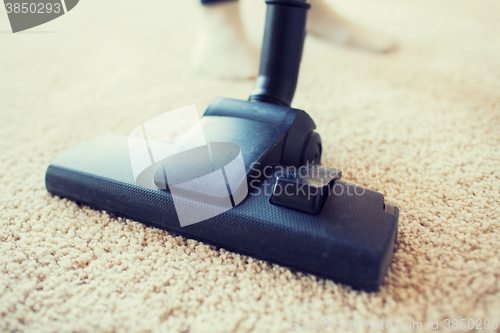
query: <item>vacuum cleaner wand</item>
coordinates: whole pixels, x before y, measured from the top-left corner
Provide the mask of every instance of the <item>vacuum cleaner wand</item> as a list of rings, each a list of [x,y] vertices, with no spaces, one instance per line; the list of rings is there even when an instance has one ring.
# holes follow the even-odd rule
[[[267,4],[266,21],[261,56],[259,74],[249,100],[271,103],[281,105],[290,106],[295,92],[298,76],[305,36],[305,30],[307,14],[310,5],[304,1],[296,0],[275,1],[268,0]]]

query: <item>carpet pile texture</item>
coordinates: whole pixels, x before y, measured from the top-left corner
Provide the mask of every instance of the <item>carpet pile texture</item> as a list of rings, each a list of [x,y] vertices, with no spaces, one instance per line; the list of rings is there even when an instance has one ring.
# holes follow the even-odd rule
[[[445,329],[445,319],[500,319],[500,38],[500,2],[492,0],[378,1],[331,2],[345,15],[399,40],[400,50],[383,56],[331,44],[311,37],[307,39],[294,106],[306,110],[316,122],[324,144],[323,164],[343,169],[343,179],[383,193],[388,201],[400,207],[399,241],[385,282],[379,293],[357,292],[346,286],[176,236],[50,195],[44,187],[44,172],[51,161],[76,144],[107,132],[128,135],[137,125],[165,112],[196,103],[200,115],[214,96],[246,99],[253,86],[253,80],[229,81],[197,76],[189,66],[189,55],[200,16],[197,1],[115,2],[84,0],[63,17],[23,33],[12,34],[5,11],[0,14],[0,331],[87,332],[284,332],[292,329],[291,322],[347,322],[351,319],[365,319],[374,322],[423,322],[423,332],[430,321],[439,320],[439,329]]]

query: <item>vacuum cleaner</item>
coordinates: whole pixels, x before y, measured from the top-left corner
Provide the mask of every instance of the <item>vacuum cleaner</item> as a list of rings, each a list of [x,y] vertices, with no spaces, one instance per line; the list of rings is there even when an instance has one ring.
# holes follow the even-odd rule
[[[339,282],[360,290],[378,291],[383,281],[391,261],[397,236],[399,212],[397,207],[385,201],[383,194],[340,180],[341,171],[320,165],[322,145],[313,120],[306,112],[290,107],[295,92],[304,42],[307,12],[310,6],[305,0],[268,0],[259,74],[248,101],[217,97],[211,102],[200,121],[207,144],[168,157],[151,165],[142,173],[140,183],[132,170],[129,136],[104,134],[91,141],[81,143],[57,158],[46,170],[46,186],[49,193],[101,210],[215,246]],[[199,192],[179,185],[224,169],[224,187],[230,199],[230,206],[221,203],[217,195],[183,195],[179,190]],[[179,209],[202,214],[223,207],[209,218],[187,221],[180,218]],[[240,156],[242,180],[235,183],[226,166]],[[205,187],[215,188],[214,183],[208,182]]]

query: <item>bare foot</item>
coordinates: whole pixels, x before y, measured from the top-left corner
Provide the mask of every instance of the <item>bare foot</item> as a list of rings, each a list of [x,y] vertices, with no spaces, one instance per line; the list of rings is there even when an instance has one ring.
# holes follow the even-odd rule
[[[226,78],[244,79],[255,77],[258,69],[258,55],[257,51],[248,40],[244,32],[242,23],[240,17],[238,2],[234,1],[229,1],[214,5],[207,5],[203,6],[203,16],[202,21],[198,35],[192,54],[192,63],[195,69],[202,74],[215,77]]]

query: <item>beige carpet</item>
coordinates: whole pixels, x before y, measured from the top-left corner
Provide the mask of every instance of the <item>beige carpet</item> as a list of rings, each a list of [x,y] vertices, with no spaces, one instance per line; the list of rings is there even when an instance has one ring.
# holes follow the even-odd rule
[[[25,33],[11,34],[6,14],[0,9],[0,331],[177,332],[281,332],[291,329],[290,320],[309,322],[328,320],[334,323],[357,319],[396,323],[437,321],[442,329],[445,319],[500,319],[500,181],[500,3],[494,0],[342,1],[337,5],[345,14],[398,39],[402,47],[394,54],[381,56],[308,39],[294,106],[308,111],[316,121],[325,145],[324,164],[343,168],[345,179],[383,193],[388,201],[401,207],[399,240],[387,279],[379,293],[356,292],[345,286],[232,253],[99,212],[50,195],[44,187],[44,173],[50,162],[75,144],[106,132],[127,134],[137,125],[164,112],[195,103],[201,113],[215,95],[246,99],[253,81],[225,81],[199,77],[190,70],[188,57],[199,16],[197,1],[108,1],[84,0],[67,15]]]

